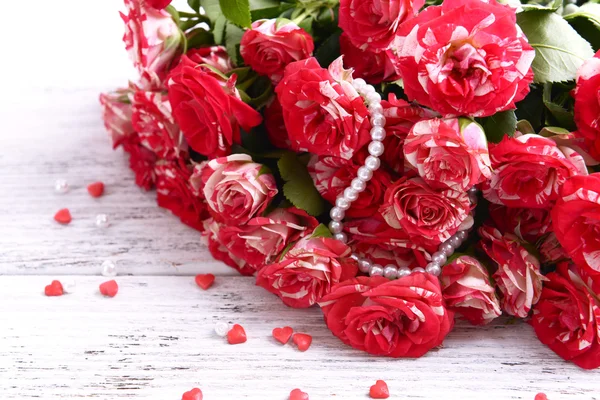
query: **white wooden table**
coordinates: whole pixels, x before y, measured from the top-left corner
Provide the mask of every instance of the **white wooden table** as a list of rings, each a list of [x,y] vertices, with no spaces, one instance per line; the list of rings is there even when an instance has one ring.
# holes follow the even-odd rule
[[[154,194],[141,191],[134,184],[122,152],[112,152],[100,120],[97,93],[124,84],[132,72],[120,42],[121,25],[116,13],[121,1],[32,0],[4,5],[6,15],[28,15],[27,26],[36,30],[19,33],[24,19],[6,17],[0,27],[0,37],[6,38],[0,68],[4,86],[0,104],[0,399],[22,399],[129,398],[175,400],[192,387],[201,387],[207,400],[251,399],[285,400],[292,388],[301,387],[312,399],[367,399],[369,386],[379,379],[387,380],[393,399],[532,399],[537,392],[545,392],[550,399],[600,399],[600,372],[586,372],[560,359],[537,341],[530,326],[504,320],[482,329],[459,324],[446,340],[443,347],[418,360],[395,360],[371,357],[343,345],[325,327],[319,309],[295,310],[283,306],[276,298],[214,260],[199,242],[199,234],[155,206]],[[277,344],[270,336],[272,328],[287,325],[313,335],[313,346],[305,353]],[[120,292],[113,300],[98,294],[100,263],[108,258],[118,263]],[[243,345],[231,346],[212,332],[217,321],[243,324],[250,339]],[[42,288],[55,278],[76,281],[78,292],[57,298],[44,297]],[[198,290],[191,275],[208,271],[218,275],[215,285],[208,291]],[[97,179],[106,182],[106,195],[99,199],[90,198],[84,186]],[[69,206],[75,220],[68,226],[60,226],[51,219],[55,211]],[[73,189],[65,196],[53,193],[54,180],[66,178]],[[93,222],[97,213],[108,213],[112,224],[108,229],[98,229]]]

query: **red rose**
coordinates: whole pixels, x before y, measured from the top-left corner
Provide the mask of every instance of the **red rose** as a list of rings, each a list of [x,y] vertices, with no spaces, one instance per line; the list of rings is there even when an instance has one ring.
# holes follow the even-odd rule
[[[579,69],[577,75],[577,84],[574,93],[575,102],[574,106],[575,120],[578,130],[575,135],[583,139],[583,147],[595,160],[594,164],[600,163],[600,51],[598,51],[593,58],[586,61]]]
[[[277,96],[273,96],[270,103],[265,107],[264,114],[264,118],[265,126],[269,140],[275,147],[282,149],[291,149],[291,142],[290,142],[283,117],[283,112]]]
[[[179,157],[180,153],[187,153],[187,144],[174,120],[172,116],[170,104],[166,93],[154,92],[150,92],[138,90],[131,98],[132,106],[132,123],[134,128],[138,134],[141,144],[151,150],[160,158],[166,158]]]
[[[569,177],[587,173],[584,162],[578,154],[568,148],[557,146],[553,140],[535,134],[519,135],[512,137],[505,136],[499,144],[490,144],[490,153],[493,171],[491,179],[483,184],[484,197],[490,202],[516,208],[550,208],[558,197],[558,190]]]
[[[144,0],[152,7],[158,9],[163,9],[170,5],[170,4],[172,0]]]
[[[420,357],[433,348],[440,345],[453,326],[453,313],[445,308],[438,279],[430,274],[416,273],[394,281],[381,277],[360,277],[343,282],[333,287],[332,291],[319,302],[324,314],[326,323],[333,334],[352,347],[372,354],[393,357]]]
[[[335,157],[325,157],[313,156],[308,165],[308,170],[318,191],[324,199],[335,205],[336,198],[349,186],[351,182],[357,175],[357,171],[362,164],[358,165],[350,161]],[[345,214],[351,218],[359,218],[368,217],[376,213],[383,202],[384,195],[386,190],[392,183],[392,178],[388,172],[382,167],[373,172],[373,177],[366,186],[366,189],[358,195],[358,199],[351,203],[350,207]]]
[[[424,0],[341,0],[339,11],[339,25],[355,46],[363,50],[367,49],[378,52],[388,48],[400,26],[405,21],[414,17],[425,2]]]
[[[383,205],[380,210],[385,220],[392,228],[404,230],[415,242],[429,246],[439,244],[450,238],[454,234],[460,230],[465,230],[471,227],[473,223],[473,218],[470,212],[471,205],[467,193],[456,191],[450,189],[439,191],[433,189],[420,178],[408,179],[404,176],[387,189]]]
[[[282,107],[285,123],[293,150],[306,151],[319,155],[327,155],[350,159],[354,153],[371,140],[369,131],[371,127],[369,120],[369,112],[362,98],[346,78],[347,73],[342,70],[341,57],[331,64],[328,70],[321,68],[315,57],[289,64],[286,68],[283,80],[275,89]]]
[[[189,59],[196,64],[205,64],[221,72],[221,73],[226,74],[233,69],[233,65],[225,47],[221,46],[211,46],[205,47],[191,49],[185,54]]]
[[[271,263],[283,251],[286,246],[311,233],[318,225],[317,220],[301,210],[292,207],[288,209],[276,209],[264,217],[256,217],[250,220],[245,224],[240,226],[236,225],[221,228],[218,236],[220,241],[235,257],[245,260],[249,266],[258,270],[265,265]]]
[[[227,157],[218,158],[196,166],[194,173],[191,179],[191,183],[196,193],[202,193],[202,197],[206,199],[211,214],[217,221],[232,225],[243,224],[264,212],[272,199],[278,192],[276,183],[272,173],[261,173],[263,165],[252,162],[250,155],[240,154],[235,154]]]
[[[113,92],[101,94],[99,99],[103,110],[102,118],[106,129],[110,135],[113,143],[113,148],[117,148],[125,140],[131,135],[136,134],[131,122],[132,114],[131,105],[129,101],[129,89],[119,89]]]
[[[489,209],[490,216],[495,226],[502,232],[514,233],[522,240],[535,244],[540,238],[551,230],[551,226],[550,209],[511,208],[500,205],[490,204]]]
[[[594,293],[591,286],[585,284],[575,265],[564,262],[559,265],[556,271],[547,275],[549,281],[545,283],[540,300],[534,308],[533,317],[531,323],[540,341],[565,360],[571,361],[583,369],[594,369],[600,367],[600,301],[597,296],[598,292]]]
[[[374,84],[378,84],[384,81],[394,81],[400,78],[395,69],[395,60],[392,60],[393,54],[390,52],[374,52],[369,49],[363,50],[353,45],[346,33],[342,33],[339,40],[341,53],[344,57],[344,65],[353,69],[355,78],[362,78],[369,83]]]
[[[409,99],[432,108],[445,116],[489,116],[501,111],[516,108],[514,103],[523,99],[529,91],[529,85],[533,78],[530,68],[535,52],[516,23],[515,10],[508,6],[487,0],[445,0],[442,5],[428,7],[416,17],[401,25],[392,49],[396,50],[399,61],[398,66],[403,79],[405,92]]]
[[[457,258],[443,267],[440,277],[442,292],[447,308],[459,314],[474,325],[485,325],[501,315],[500,305],[488,273],[484,266],[475,258],[465,255]]]
[[[279,296],[286,305],[296,308],[306,308],[312,306],[324,296],[329,293],[333,285],[347,279],[353,278],[357,272],[357,262],[350,258],[351,252],[350,248],[343,243],[334,239],[318,237],[319,238],[305,238],[296,243],[283,257],[278,263],[267,265],[258,272],[256,284]]]
[[[184,55],[180,64],[172,71],[168,84],[169,98],[175,120],[180,127],[189,145],[196,151],[211,158],[230,154],[232,144],[241,142],[240,128],[248,131],[253,127],[259,125],[261,121],[261,117],[259,113],[241,100],[238,92],[235,86],[236,76],[227,79],[206,67],[200,67]]]
[[[429,185],[435,188],[449,188],[460,191],[465,191],[477,184],[483,182],[491,176],[490,162],[487,142],[484,130],[480,125],[465,118],[453,118],[449,119],[435,119],[423,120],[414,124],[404,143],[404,156],[407,161]]]
[[[487,226],[482,226],[479,232],[482,238],[481,245],[483,249],[492,260],[499,266],[493,276],[503,296],[502,307],[508,314],[522,318],[527,316],[533,304],[536,304],[540,297],[543,282],[547,279],[541,274],[539,261],[524,247],[515,235],[508,233],[503,234],[497,229]]]
[[[252,276],[257,270],[253,267],[248,265],[246,261],[233,255],[225,245],[219,239],[219,233],[225,226],[211,218],[209,218],[204,221],[204,228],[203,239],[205,240],[210,252],[214,259],[218,260],[235,269],[241,274],[247,276]]]
[[[129,136],[123,143],[124,151],[129,154],[129,166],[135,175],[135,181],[138,186],[146,190],[153,189],[156,179],[155,165],[157,161],[156,155],[151,151],[140,144],[138,135],[134,134]]]
[[[182,34],[172,17],[167,11],[149,6],[144,0],[125,0],[125,5],[127,9],[127,15],[120,13],[125,25],[125,34],[123,39],[130,57],[137,69],[142,74],[143,81],[152,82],[155,86],[165,79],[172,62],[177,55],[183,38]]]
[[[264,19],[253,22],[252,27],[244,32],[240,44],[240,51],[245,63],[258,73],[269,77],[274,83],[278,83],[282,78],[285,67],[292,62],[302,60],[311,56],[314,49],[313,39],[308,33],[293,22],[284,18]]]
[[[411,104],[401,99],[397,99],[395,94],[390,93],[387,100],[382,100],[383,114],[386,119],[386,124],[385,128],[387,135],[385,140],[384,138],[385,152],[381,157],[382,163],[386,165],[391,169],[399,174],[403,174],[404,170],[404,162],[403,151],[404,141],[414,124],[421,120],[435,117],[437,113],[431,111],[416,105]]]
[[[588,176],[576,176],[566,181],[560,190],[558,201],[552,211],[553,228],[557,238],[576,264],[590,274],[595,275],[600,274],[600,173],[595,173]]]
[[[157,200],[159,206],[169,210],[175,215],[179,217],[183,223],[197,230],[204,231],[203,220],[209,217],[207,210],[206,204],[203,197],[196,195],[191,188],[189,181],[191,174],[190,168],[180,159],[170,161],[164,160],[158,161],[155,168],[156,178]]]

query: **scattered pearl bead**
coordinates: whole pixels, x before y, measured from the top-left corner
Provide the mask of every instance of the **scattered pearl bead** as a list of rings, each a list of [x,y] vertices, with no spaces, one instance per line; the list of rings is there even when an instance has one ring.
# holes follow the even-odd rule
[[[385,129],[379,126],[374,126],[371,130],[370,132],[372,140],[374,140],[381,141],[385,139],[386,135]]]
[[[226,337],[230,329],[230,325],[228,323],[224,322],[217,322],[215,325],[214,330],[217,335],[221,337]]]
[[[393,265],[390,264],[385,267],[383,271],[383,276],[391,280],[398,278],[398,272],[397,268]]]
[[[110,224],[108,217],[106,214],[98,214],[96,217],[96,226],[100,228],[105,228],[109,226]]]
[[[365,167],[360,167],[357,172],[357,177],[363,181],[368,181],[372,178],[373,174],[373,171]]]
[[[447,260],[447,256],[443,253],[439,251],[432,254],[431,262],[439,265],[443,265]]]
[[[344,190],[344,197],[350,201],[352,202],[357,200],[360,193],[351,187],[349,187]]]
[[[412,269],[412,273],[424,273],[426,272],[425,269],[419,267]]]
[[[380,167],[381,163],[379,159],[379,158],[376,157],[371,155],[366,158],[365,163],[365,167],[372,171],[376,170]]]
[[[333,220],[337,221],[341,221],[343,220],[346,212],[338,207],[333,207],[330,212],[330,216]]]
[[[383,276],[384,272],[384,270],[382,266],[378,264],[374,264],[376,265],[372,265],[370,269],[370,276]]]
[[[63,291],[68,294],[72,294],[76,292],[76,284],[74,280],[72,279],[68,279],[66,280],[61,280],[61,283],[63,287]]]
[[[351,183],[351,188],[355,190],[359,193],[363,192],[366,188],[366,182],[363,180],[358,178],[354,178]]]
[[[342,233],[338,233],[334,234],[333,238],[341,242],[346,243],[348,239],[347,240],[347,236],[345,233],[341,232]]]
[[[438,251],[444,253],[447,257],[453,254],[454,250],[455,250],[453,246],[449,243],[447,241],[439,245]]]
[[[106,260],[101,264],[102,270],[102,275],[106,277],[113,277],[117,276],[117,269],[115,263],[110,260]]]
[[[411,274],[411,272],[410,268],[406,267],[400,267],[397,269],[398,275],[398,277],[401,278],[407,276]]]
[[[62,179],[57,179],[55,182],[55,191],[60,194],[64,194],[68,192],[69,190],[69,186],[66,180]]]
[[[435,276],[439,276],[441,273],[441,267],[438,265],[433,263],[429,263],[426,267],[425,270],[426,272],[431,274]]]
[[[383,154],[384,150],[384,146],[382,142],[374,140],[368,146],[368,150],[370,155],[377,157],[381,156]]]
[[[370,261],[366,260],[368,259],[361,258],[358,262],[358,267],[360,271],[364,273],[368,273],[370,271],[371,265]]]
[[[332,220],[329,224],[329,230],[334,234],[339,233],[343,231],[343,224],[339,221]]]

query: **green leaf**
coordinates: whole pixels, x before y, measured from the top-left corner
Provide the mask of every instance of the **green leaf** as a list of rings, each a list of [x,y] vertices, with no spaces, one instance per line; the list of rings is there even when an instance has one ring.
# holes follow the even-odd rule
[[[319,224],[312,233],[311,238],[320,238],[318,237],[332,238],[333,236],[331,232],[328,227],[323,224]]]
[[[286,3],[281,3],[276,0],[250,0],[250,7],[252,22],[261,19],[272,19],[280,17],[284,12],[290,9],[294,8],[294,4]]]
[[[206,14],[210,19],[212,21],[216,21],[219,17],[223,17],[223,13],[222,13],[220,5],[219,0],[200,0],[200,3]]]
[[[516,126],[516,130],[524,134],[535,134],[536,132],[535,130],[529,121],[525,120],[519,120]]]
[[[225,46],[229,55],[234,63],[234,64],[238,65],[243,64],[243,59],[242,59],[239,51],[240,43],[244,31],[240,28],[233,24],[228,22],[225,28]]]
[[[515,132],[517,124],[517,119],[514,110],[507,111],[501,112],[492,116],[480,119],[480,122],[484,129],[487,138],[489,142],[498,143],[503,139],[505,135],[513,136]]]
[[[546,11],[553,12],[557,10],[562,6],[563,2],[563,0],[553,0],[552,2],[547,5],[533,4],[521,4],[522,12],[533,11],[539,11],[541,10]]]
[[[340,56],[340,48],[339,39],[342,31],[338,31],[334,33],[321,44],[315,53],[315,57],[319,62],[320,65],[325,67],[329,65],[336,59]]]
[[[516,104],[517,108],[516,115],[519,120],[526,120],[530,122],[534,129],[536,131],[540,130],[544,124],[543,116],[544,110],[542,95],[543,95],[542,89],[537,85],[530,85],[530,92],[524,99]]]
[[[215,43],[219,44],[223,44],[224,42],[225,36],[225,32],[227,20],[224,16],[220,15],[215,21],[213,25],[213,34],[215,42]]]
[[[186,34],[188,42],[188,49],[193,48],[197,48],[214,44],[214,38],[211,32],[207,31],[203,28],[199,28],[191,31]]]
[[[576,126],[574,120],[574,116],[572,112],[568,111],[559,105],[554,103],[550,101],[544,101],[544,105],[548,110],[555,121],[557,122],[559,126],[572,131],[576,130]],[[548,121],[551,118],[547,118],[546,123],[552,123],[552,121]]]
[[[551,137],[559,135],[569,134],[571,132],[570,131],[563,128],[549,126],[551,127],[545,127],[540,131],[539,135],[546,137]]]
[[[252,23],[251,18],[249,0],[219,0],[219,3],[224,16],[231,22],[236,25],[243,27],[250,28]]]
[[[583,5],[574,13],[566,15],[563,18],[585,39],[589,42],[595,50],[600,49],[600,4],[590,2]]]
[[[200,0],[187,0],[188,5],[197,13],[201,12],[200,11]]]
[[[283,186],[283,195],[296,207],[304,210],[311,215],[318,216],[322,214],[326,208],[326,204],[315,187],[313,181],[304,165],[298,159],[295,153],[287,153],[279,159],[278,164],[279,171],[282,178],[286,182]]]
[[[258,177],[265,174],[272,174],[272,173],[271,169],[267,166],[266,165],[262,165],[257,175],[257,177]]]
[[[536,51],[536,55],[532,65],[534,73],[534,81],[538,83],[566,81],[575,79],[577,71],[586,59],[591,58],[594,54],[590,44],[585,40],[559,15],[545,11],[530,11],[517,14],[517,22],[527,37],[530,44]]]

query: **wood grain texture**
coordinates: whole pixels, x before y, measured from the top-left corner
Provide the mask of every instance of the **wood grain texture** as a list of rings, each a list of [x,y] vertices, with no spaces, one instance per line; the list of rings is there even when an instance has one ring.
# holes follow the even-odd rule
[[[444,347],[416,360],[375,358],[345,346],[326,329],[319,309],[296,310],[285,307],[273,296],[255,286],[251,277],[218,277],[214,286],[207,291],[200,290],[190,277],[117,277],[121,289],[115,299],[103,298],[97,291],[103,277],[70,277],[77,281],[77,293],[57,298],[44,297],[42,292],[50,277],[0,277],[0,377],[1,399],[22,399],[40,396],[46,399],[103,398],[179,399],[183,392],[195,386],[202,387],[206,400],[227,399],[285,400],[292,388],[299,387],[309,393],[311,400],[334,399],[367,399],[369,386],[379,379],[387,380],[393,399],[533,399],[536,393],[545,392],[551,400],[568,399],[600,399],[599,372],[585,372],[563,361],[537,341],[530,326],[520,323],[509,325],[504,320],[482,329],[460,323],[444,343]],[[271,329],[286,325],[314,336],[313,345],[302,354],[290,345],[282,346],[271,339]],[[248,343],[232,346],[214,334],[213,327],[217,320],[243,324],[249,337]]]

